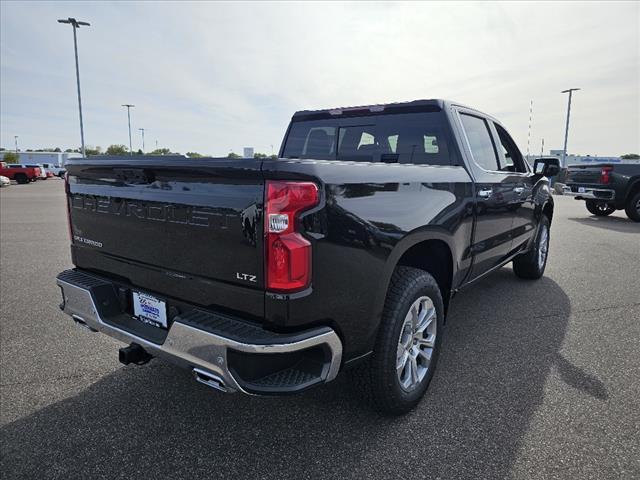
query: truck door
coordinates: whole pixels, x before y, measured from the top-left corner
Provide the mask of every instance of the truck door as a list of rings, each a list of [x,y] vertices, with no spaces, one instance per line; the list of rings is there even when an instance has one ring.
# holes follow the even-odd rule
[[[514,185],[509,203],[509,207],[513,213],[513,220],[511,236],[512,240],[511,251],[514,252],[524,247],[534,233],[536,228],[534,190],[536,180],[533,173],[524,159],[516,144],[506,130],[498,123],[492,122],[498,149],[498,157],[500,171],[505,172],[509,177],[510,184]]]
[[[501,171],[498,159],[498,152],[490,123],[476,112],[459,109],[458,114],[463,131],[467,162],[475,178],[476,221],[471,249],[473,264],[470,279],[475,278],[500,264],[510,256],[512,240],[511,234],[514,217],[514,199],[517,194],[518,179],[509,172]]]

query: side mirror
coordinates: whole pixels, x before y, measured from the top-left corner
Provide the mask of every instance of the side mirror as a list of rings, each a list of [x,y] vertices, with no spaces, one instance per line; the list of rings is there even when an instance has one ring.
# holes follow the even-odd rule
[[[560,171],[560,166],[559,159],[552,157],[548,157],[544,158],[539,158],[535,160],[534,165],[534,173],[538,175],[542,175],[548,177],[552,177],[557,175]]]

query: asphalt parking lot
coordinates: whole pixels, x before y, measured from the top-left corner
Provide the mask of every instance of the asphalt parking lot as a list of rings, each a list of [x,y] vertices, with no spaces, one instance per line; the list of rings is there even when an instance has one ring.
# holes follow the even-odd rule
[[[518,280],[507,266],[454,298],[439,366],[428,394],[417,410],[402,418],[382,418],[360,405],[346,377],[297,397],[263,398],[221,394],[194,382],[188,372],[156,360],[144,366],[123,366],[117,362],[119,343],[101,334],[91,334],[78,328],[58,310],[59,294],[54,275],[70,266],[62,180],[52,179],[30,185],[15,185],[1,190],[0,415],[2,478],[293,478],[439,478],[443,479],[640,478],[640,228],[619,211],[607,218],[593,218],[579,201],[557,196],[549,263],[544,279],[533,282]]]

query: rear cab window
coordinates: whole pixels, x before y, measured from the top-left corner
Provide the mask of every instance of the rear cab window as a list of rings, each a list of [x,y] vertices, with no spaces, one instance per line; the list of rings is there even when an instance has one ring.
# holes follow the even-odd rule
[[[283,151],[283,157],[306,159],[439,165],[458,165],[458,157],[452,143],[452,138],[446,116],[441,112],[402,113],[369,115],[360,117],[330,118],[319,120],[294,120],[288,132]]]

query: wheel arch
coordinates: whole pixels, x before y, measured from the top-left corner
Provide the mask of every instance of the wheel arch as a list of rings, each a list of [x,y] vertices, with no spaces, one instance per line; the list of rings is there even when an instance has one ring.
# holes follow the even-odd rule
[[[413,267],[426,271],[432,275],[440,287],[446,316],[453,287],[453,280],[457,272],[456,250],[449,232],[428,229],[408,235],[397,244],[387,260],[383,277],[379,283],[375,306],[376,332],[378,328],[391,277],[396,267],[401,266]]]
[[[547,216],[549,220],[550,226],[551,224],[553,219],[554,209],[554,201],[551,195],[543,205],[541,210],[542,214]]]
[[[630,200],[633,195],[640,191],[640,176],[638,177],[633,177],[630,181],[628,186],[627,187],[626,192],[624,198],[624,202],[626,205],[626,202]]]

